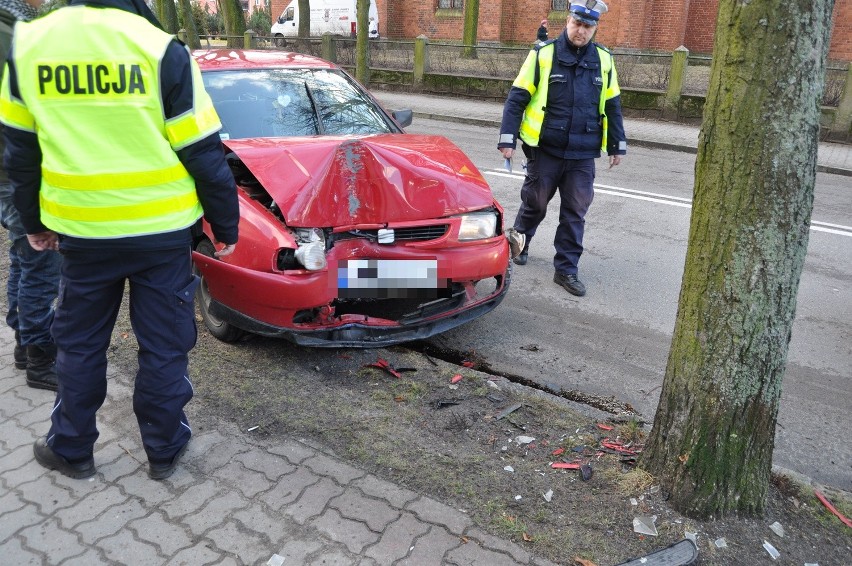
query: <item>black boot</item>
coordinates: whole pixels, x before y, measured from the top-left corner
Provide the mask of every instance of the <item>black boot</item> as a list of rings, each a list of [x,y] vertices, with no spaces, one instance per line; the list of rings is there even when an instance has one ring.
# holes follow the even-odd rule
[[[14,363],[17,369],[26,369],[27,365],[27,356],[26,349],[21,345],[20,340],[20,335],[18,331],[15,331]]]
[[[26,382],[30,387],[55,391],[58,389],[58,382],[55,368],[56,350],[56,346],[52,344],[43,346],[35,345],[27,345]]]

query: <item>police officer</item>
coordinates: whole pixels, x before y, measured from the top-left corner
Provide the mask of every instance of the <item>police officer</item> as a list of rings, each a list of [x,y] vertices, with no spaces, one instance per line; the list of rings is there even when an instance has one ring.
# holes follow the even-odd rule
[[[60,289],[52,330],[58,351],[56,366],[59,385],[48,434],[34,443],[34,456],[41,465],[77,479],[95,474],[93,451],[97,437],[96,412],[106,398],[106,353],[127,280],[129,284],[130,317],[138,343],[138,372],[135,379],[133,403],[152,479],[162,479],[172,474],[191,437],[191,430],[183,409],[193,393],[187,370],[188,354],[196,339],[193,298],[198,279],[192,274],[190,256],[191,230],[203,213],[223,247],[217,255],[231,254],[237,241],[239,213],[234,179],[226,163],[218,132],[222,125],[203,86],[198,68],[185,46],[164,31],[142,0],[72,0],[70,4],[30,23],[18,23],[0,91],[0,118],[6,126],[6,166],[15,191],[14,198],[31,245],[38,250],[58,249],[63,255]]]
[[[8,231],[10,240],[6,322],[15,332],[14,362],[17,369],[26,369],[26,382],[30,387],[56,391],[58,386],[55,370],[55,347],[50,332],[59,282],[60,256],[54,251],[38,252],[31,247],[13,200],[13,191],[5,170],[0,166],[0,221]],[[16,20],[29,21],[37,16],[37,8],[42,4],[42,0],[0,0],[0,62],[5,59],[11,44],[13,30]],[[4,154],[4,145],[0,136],[0,155]]]
[[[620,102],[620,93],[613,58],[607,49],[591,41],[601,15],[608,10],[602,0],[588,0],[583,4],[571,4],[565,30],[560,36],[534,48],[528,56],[510,90],[504,108],[498,147],[504,158],[510,159],[515,151],[516,138],[520,137],[527,162],[527,172],[521,191],[521,204],[514,223],[514,228],[525,244],[514,262],[520,266],[527,263],[530,242],[546,213],[547,205],[558,189],[560,196],[560,217],[555,239],[554,281],[575,296],[584,296],[587,290],[578,277],[578,262],[583,250],[584,217],[592,201],[596,159],[604,150],[608,153],[610,167],[619,164],[627,148]]]

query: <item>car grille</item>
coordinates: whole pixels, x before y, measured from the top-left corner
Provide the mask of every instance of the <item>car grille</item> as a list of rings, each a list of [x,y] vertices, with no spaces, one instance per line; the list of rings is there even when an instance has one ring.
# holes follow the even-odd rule
[[[410,227],[394,228],[394,241],[424,241],[437,239],[443,236],[447,233],[449,226],[445,224],[439,225]],[[340,240],[355,238],[368,238],[378,242],[378,230],[354,230],[346,233],[337,234],[335,239]]]

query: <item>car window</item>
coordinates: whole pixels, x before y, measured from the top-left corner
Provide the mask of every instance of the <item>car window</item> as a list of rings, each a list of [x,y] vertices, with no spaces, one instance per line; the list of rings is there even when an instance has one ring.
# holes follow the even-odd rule
[[[364,95],[346,75],[338,71],[301,69],[253,69],[238,71],[210,71],[203,74],[204,85],[212,99],[223,126],[221,133],[223,138],[294,136],[389,133],[399,131],[370,98]]]

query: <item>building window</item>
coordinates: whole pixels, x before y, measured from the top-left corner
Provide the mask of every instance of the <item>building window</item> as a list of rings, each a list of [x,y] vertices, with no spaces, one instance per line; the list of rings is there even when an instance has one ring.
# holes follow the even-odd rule
[[[568,7],[568,0],[552,0],[552,11],[567,11]]]
[[[438,0],[438,9],[455,9],[459,10],[463,9],[464,4],[463,0]]]

